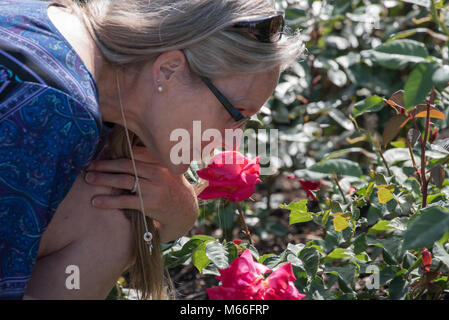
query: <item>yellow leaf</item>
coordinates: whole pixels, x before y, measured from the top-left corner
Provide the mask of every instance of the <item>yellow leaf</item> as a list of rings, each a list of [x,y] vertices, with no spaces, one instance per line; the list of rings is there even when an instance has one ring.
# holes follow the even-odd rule
[[[395,189],[395,185],[393,184],[387,185],[389,184],[383,184],[381,185],[377,185],[373,187],[379,189],[380,189],[384,188],[388,190],[393,193]]]
[[[393,199],[393,195],[391,191],[385,188],[380,188],[377,193],[379,201],[382,204],[384,204]]]
[[[413,116],[416,118],[423,117],[421,118],[426,118],[427,116],[427,105],[419,105],[411,112],[416,114]],[[442,112],[434,107],[430,107],[430,114],[429,112],[430,118],[434,118],[438,119],[445,120],[446,117],[445,116]]]
[[[341,231],[345,229],[349,226],[348,220],[342,216],[340,215],[335,215],[333,219],[334,229],[337,231]]]

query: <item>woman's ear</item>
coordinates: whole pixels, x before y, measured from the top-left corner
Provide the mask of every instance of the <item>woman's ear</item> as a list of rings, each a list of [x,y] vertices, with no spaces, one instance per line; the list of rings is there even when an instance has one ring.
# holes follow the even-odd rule
[[[169,82],[174,79],[175,74],[182,74],[187,70],[186,65],[186,59],[182,51],[178,50],[171,50],[163,53],[157,58],[153,64],[153,78],[156,86],[167,86]]]

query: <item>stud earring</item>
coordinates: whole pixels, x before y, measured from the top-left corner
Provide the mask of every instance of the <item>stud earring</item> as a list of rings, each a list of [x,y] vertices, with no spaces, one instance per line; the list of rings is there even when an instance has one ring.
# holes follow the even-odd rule
[[[162,85],[160,85],[161,80],[159,78],[157,81],[158,85],[159,84],[157,88],[158,92],[161,92],[159,93],[163,92],[163,88]]]

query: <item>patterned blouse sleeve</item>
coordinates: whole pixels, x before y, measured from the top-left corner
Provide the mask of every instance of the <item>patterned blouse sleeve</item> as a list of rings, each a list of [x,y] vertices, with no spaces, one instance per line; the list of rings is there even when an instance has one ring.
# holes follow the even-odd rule
[[[99,139],[99,130],[94,118],[79,102],[63,92],[44,85],[28,82],[0,82],[0,299],[21,299],[24,294],[34,266],[41,237],[50,222],[59,204],[67,194],[79,173],[87,167],[95,154]]]

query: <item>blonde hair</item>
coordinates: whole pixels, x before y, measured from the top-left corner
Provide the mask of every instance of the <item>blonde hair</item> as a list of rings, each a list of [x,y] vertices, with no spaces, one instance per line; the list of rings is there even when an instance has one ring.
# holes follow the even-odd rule
[[[172,50],[183,50],[190,69],[194,74],[211,78],[222,77],[245,73],[259,73],[278,67],[283,68],[298,58],[304,50],[304,45],[301,41],[298,33],[292,34],[284,34],[283,39],[276,43],[263,43],[249,38],[239,33],[227,31],[226,28],[236,22],[252,18],[271,15],[276,12],[266,0],[136,0],[129,1],[114,0],[58,0],[68,7],[82,20],[107,62],[119,66],[131,65],[156,59],[161,53]],[[143,218],[134,210],[124,210],[126,215],[132,222],[135,231],[135,241],[137,250],[135,262],[130,271],[133,286],[141,292],[144,299],[149,298],[157,299],[167,297],[164,287],[164,269],[157,231],[151,219],[147,218],[148,224],[154,236],[154,250],[152,256],[148,256],[148,249],[143,239]],[[108,138],[108,144],[112,152],[112,157],[130,156],[122,127],[117,125]],[[134,143],[139,143],[138,138],[134,136]]]
[[[136,289],[140,295],[140,299],[160,299],[173,298],[175,293],[167,271],[165,270],[162,259],[161,243],[156,226],[151,218],[146,217],[148,229],[153,235],[152,245],[153,244],[152,254],[150,255],[148,246],[143,237],[145,230],[143,217],[140,211],[127,209],[123,211],[127,219],[130,220],[134,232],[134,246],[135,248],[133,260],[129,269],[130,281],[130,287]],[[126,137],[125,128],[116,124],[107,137],[106,146],[103,158],[113,159],[126,157],[130,158],[129,146]],[[132,145],[143,145],[139,138],[130,131],[130,136]],[[129,191],[121,191],[121,193],[129,193]],[[164,273],[167,274],[166,278]]]
[[[224,30],[236,22],[251,18],[271,15],[276,12],[265,0],[135,0],[131,1],[111,0],[93,0],[81,1],[59,0],[65,4],[68,4],[83,21],[92,37],[108,62],[119,65],[123,65],[156,59],[159,54],[172,50],[183,50],[191,70],[198,75],[213,78],[245,73],[259,73],[279,66],[284,67],[294,61],[302,54],[304,47],[298,33],[292,34],[287,30],[281,41],[274,44],[255,41],[241,34]]]

